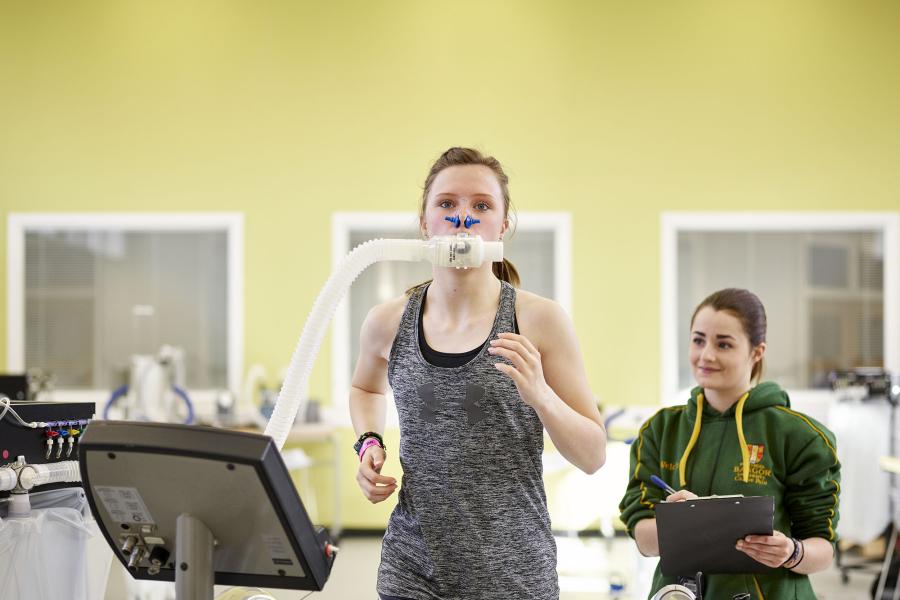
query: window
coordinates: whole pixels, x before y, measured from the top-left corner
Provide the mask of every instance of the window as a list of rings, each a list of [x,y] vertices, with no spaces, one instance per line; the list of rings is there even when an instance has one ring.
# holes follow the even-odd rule
[[[242,310],[242,216],[233,214],[121,215],[72,214],[68,215],[14,214],[9,216],[8,292],[9,370],[16,371],[37,367],[52,373],[57,391],[107,391],[123,383],[133,354],[156,354],[164,344],[185,349],[187,386],[192,390],[237,389],[241,366]]]
[[[338,412],[347,415],[346,407],[349,395],[349,385],[359,352],[359,333],[363,320],[371,307],[401,294],[410,287],[431,278],[432,268],[428,262],[379,262],[368,268],[354,283],[348,295],[337,310],[334,323],[332,349],[332,390]],[[571,313],[571,264],[570,215],[566,213],[518,213],[514,233],[505,239],[504,254],[516,267],[520,275],[523,289],[554,299]],[[332,220],[333,245],[332,258],[335,265],[353,248],[366,241],[378,238],[419,238],[416,213],[335,213]],[[389,401],[389,411],[393,411],[393,403]]]
[[[669,399],[694,383],[687,355],[691,311],[709,293],[727,287],[745,287],[758,295],[766,308],[768,324],[765,378],[776,380],[785,387],[796,390],[828,387],[829,371],[867,366],[899,368],[898,324],[898,216],[890,214],[792,214],[786,213],[694,214],[670,213],[663,215],[663,399]]]

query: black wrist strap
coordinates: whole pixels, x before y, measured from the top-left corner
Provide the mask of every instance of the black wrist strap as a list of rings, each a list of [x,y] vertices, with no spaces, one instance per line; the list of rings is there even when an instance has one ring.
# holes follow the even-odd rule
[[[378,432],[369,431],[361,434],[353,447],[357,455],[366,439],[372,438],[376,439],[379,445],[382,449],[386,449],[382,436]]]

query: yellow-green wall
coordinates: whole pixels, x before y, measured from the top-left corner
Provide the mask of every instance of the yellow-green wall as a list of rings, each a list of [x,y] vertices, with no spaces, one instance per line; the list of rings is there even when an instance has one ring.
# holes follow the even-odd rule
[[[497,155],[509,169],[513,198],[520,210],[569,210],[574,216],[574,314],[592,384],[599,397],[611,403],[655,403],[659,386],[659,215],[662,210],[900,210],[900,2],[687,0],[682,2],[390,1],[28,1],[0,0],[0,212],[18,211],[242,211],[246,217],[245,364],[261,362],[273,372],[287,362],[311,303],[328,273],[329,218],[334,210],[412,210],[429,162],[449,145],[476,145]],[[378,526],[387,510],[360,502],[347,460],[344,516],[348,526]],[[326,343],[310,384],[313,395],[328,398],[329,363]],[[5,363],[6,319],[0,319],[0,365]],[[5,227],[0,234],[0,269],[5,273]]]

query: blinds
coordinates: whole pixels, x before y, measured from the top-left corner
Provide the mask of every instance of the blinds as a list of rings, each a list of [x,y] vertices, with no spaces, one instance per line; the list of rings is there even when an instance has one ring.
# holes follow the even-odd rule
[[[779,381],[783,386],[797,388],[827,387],[827,374],[833,370],[869,366],[883,367],[883,240],[880,232],[680,232],[678,242],[679,285],[678,298],[679,332],[679,387],[694,385],[688,358],[690,317],[696,305],[711,292],[727,287],[744,287],[756,293],[766,307],[768,326],[765,377]]]
[[[57,389],[109,389],[124,382],[131,355],[138,353],[155,354],[164,343],[185,349],[188,387],[200,388],[226,387],[227,347],[227,233],[203,231],[111,231],[62,230],[25,232],[25,359],[27,368],[39,367],[54,374]]]

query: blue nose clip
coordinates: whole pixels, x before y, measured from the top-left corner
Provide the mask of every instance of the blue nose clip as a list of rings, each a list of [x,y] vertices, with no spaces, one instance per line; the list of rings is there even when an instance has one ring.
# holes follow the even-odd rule
[[[480,220],[467,215],[464,222],[460,219],[459,215],[456,215],[452,217],[445,217],[445,220],[455,225],[456,228],[459,228],[463,223],[468,230],[472,225],[480,223]]]

